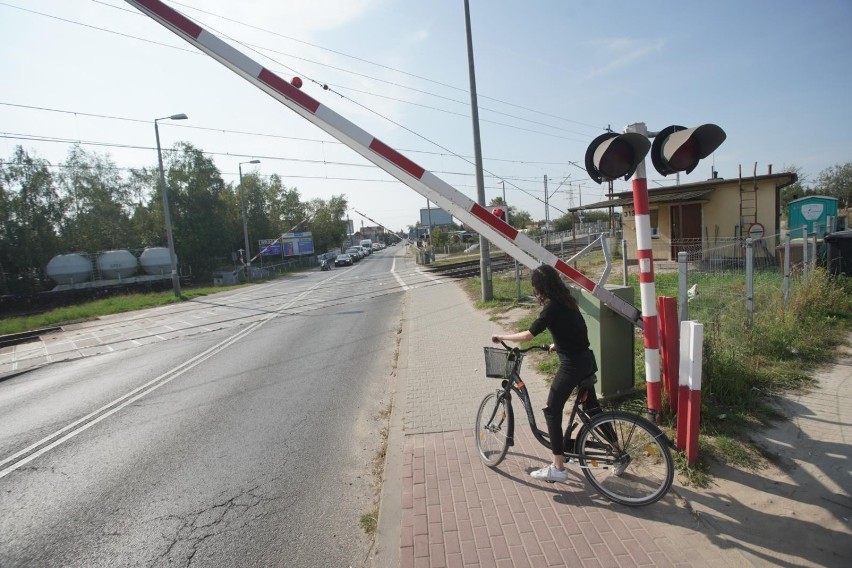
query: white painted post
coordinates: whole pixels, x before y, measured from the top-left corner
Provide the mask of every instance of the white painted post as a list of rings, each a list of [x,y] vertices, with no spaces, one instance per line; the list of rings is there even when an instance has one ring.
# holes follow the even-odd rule
[[[677,321],[683,322],[688,319],[688,291],[687,287],[688,281],[688,252],[678,252],[678,259],[679,283],[679,320]]]
[[[790,289],[790,268],[791,264],[790,255],[790,249],[791,237],[789,232],[788,232],[785,239],[784,252],[784,298],[785,306],[789,299]]]
[[[746,282],[746,305],[748,326],[751,327],[753,323],[753,315],[754,311],[753,298],[753,264],[754,260],[753,241],[750,237],[745,240],[746,246],[746,270],[745,274]]]

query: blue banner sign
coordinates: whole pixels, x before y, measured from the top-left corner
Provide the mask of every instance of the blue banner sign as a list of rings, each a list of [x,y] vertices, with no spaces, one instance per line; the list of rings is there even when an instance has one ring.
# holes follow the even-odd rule
[[[312,239],[312,234],[309,232],[301,232],[297,233],[283,233],[279,239],[263,239],[258,241],[262,256],[275,256],[282,257],[306,255],[310,255],[314,254],[314,247]]]

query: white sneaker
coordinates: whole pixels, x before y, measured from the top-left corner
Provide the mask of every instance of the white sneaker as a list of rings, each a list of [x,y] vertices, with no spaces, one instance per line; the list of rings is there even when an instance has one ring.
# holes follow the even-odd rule
[[[532,472],[529,474],[536,479],[553,483],[554,482],[565,482],[568,478],[568,473],[566,469],[561,470],[557,469],[552,463],[540,469]]]

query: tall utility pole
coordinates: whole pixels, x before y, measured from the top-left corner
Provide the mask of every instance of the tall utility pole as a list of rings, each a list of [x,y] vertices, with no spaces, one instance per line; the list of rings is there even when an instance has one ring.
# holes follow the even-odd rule
[[[480,137],[478,109],[475,76],[469,5],[469,0],[464,0],[467,46],[469,66],[469,76],[473,129],[477,192],[477,200],[479,205],[486,206]],[[482,300],[487,302],[493,298],[493,291],[489,247],[489,243],[485,237],[480,234],[480,264]]]
[[[544,186],[545,208],[545,245],[546,247],[550,245],[549,238],[550,221],[549,214],[549,199],[547,183],[547,176],[545,173],[544,178]]]

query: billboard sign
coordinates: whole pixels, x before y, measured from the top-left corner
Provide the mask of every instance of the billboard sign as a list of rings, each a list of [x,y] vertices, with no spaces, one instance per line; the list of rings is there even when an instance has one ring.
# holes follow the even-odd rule
[[[434,226],[449,225],[453,224],[453,219],[451,215],[442,209],[438,208],[420,208],[420,224],[426,226]]]
[[[283,233],[279,239],[263,239],[258,241],[263,256],[278,256],[282,257],[306,255],[310,255],[314,254],[314,249],[311,232],[300,232],[298,233]]]

